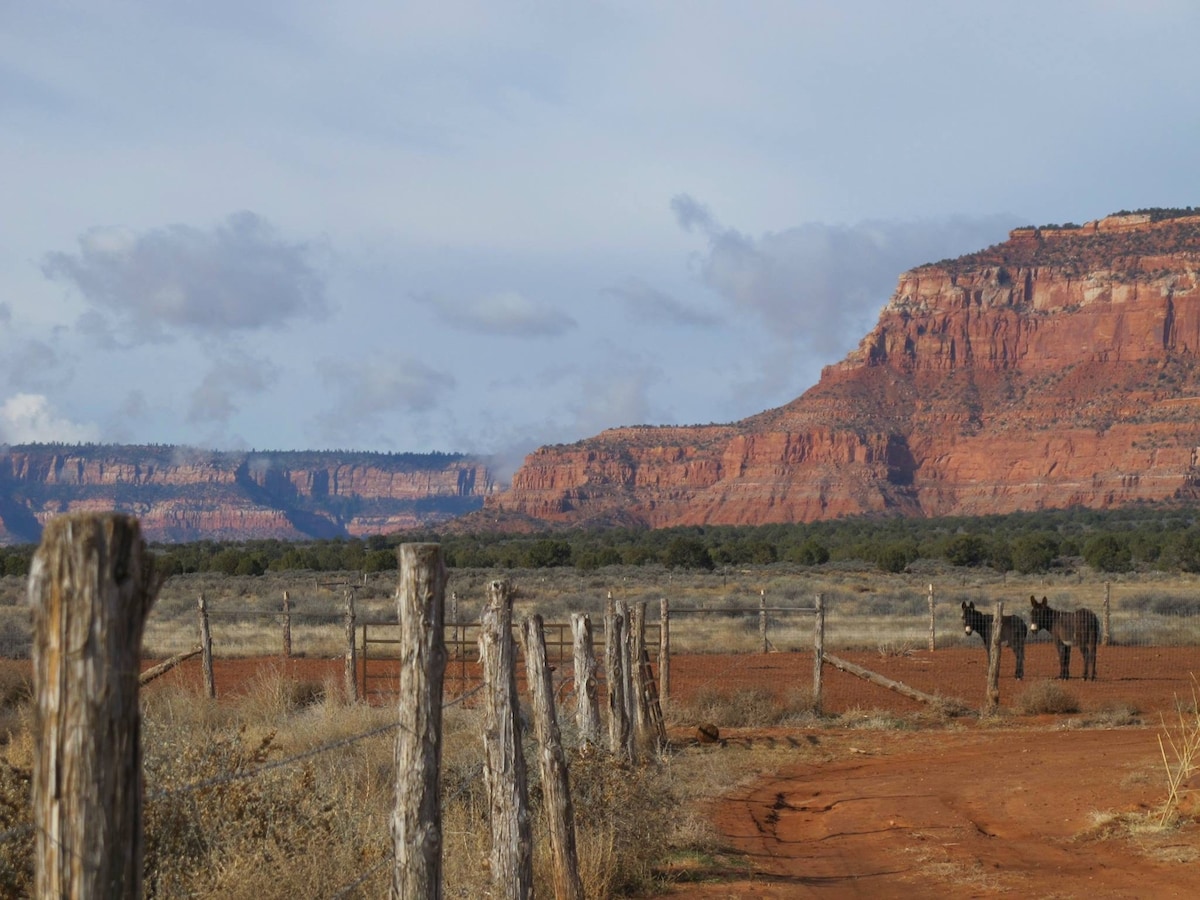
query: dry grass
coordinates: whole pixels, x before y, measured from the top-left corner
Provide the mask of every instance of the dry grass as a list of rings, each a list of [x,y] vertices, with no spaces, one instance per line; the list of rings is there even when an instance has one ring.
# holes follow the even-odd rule
[[[1080,706],[1077,696],[1056,681],[1048,679],[1040,679],[1025,688],[1016,699],[1016,706],[1023,713],[1029,715],[1054,714],[1069,714],[1079,712]]]

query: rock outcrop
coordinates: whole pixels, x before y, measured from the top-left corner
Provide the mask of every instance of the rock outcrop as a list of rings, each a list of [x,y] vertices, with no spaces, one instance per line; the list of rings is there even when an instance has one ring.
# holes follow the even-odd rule
[[[144,536],[150,541],[235,540],[270,538],[289,540],[380,534],[435,525],[481,507],[485,495],[494,488],[491,473],[482,461],[459,455],[289,452],[222,453],[167,446],[108,446],[28,445],[4,448],[0,455],[0,544],[36,542],[46,521],[57,514],[85,510],[116,510],[138,516]]]
[[[1086,225],[1017,229],[1003,244],[957,259],[919,267],[904,274],[873,330],[846,359],[825,369],[818,384],[786,406],[725,426],[618,428],[570,445],[543,447],[527,457],[508,491],[490,495],[477,519],[501,524],[507,516],[564,524],[638,523],[653,526],[795,522],[857,514],[978,515],[1076,505],[1103,508],[1134,502],[1197,497],[1200,478],[1200,213],[1156,210],[1150,213],[1112,216]]]

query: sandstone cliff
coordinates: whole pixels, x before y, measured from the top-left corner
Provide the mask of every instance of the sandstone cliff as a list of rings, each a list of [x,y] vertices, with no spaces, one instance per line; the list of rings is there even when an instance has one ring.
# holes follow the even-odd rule
[[[46,521],[57,514],[78,510],[116,510],[137,515],[148,541],[278,538],[288,540],[379,534],[434,525],[480,507],[493,485],[492,476],[483,462],[460,455],[286,452],[219,453],[177,447],[28,445],[4,448],[0,454],[0,543],[36,542]]]
[[[957,259],[916,268],[904,274],[874,329],[846,359],[825,369],[819,383],[792,403],[726,426],[621,428],[569,445],[542,448],[527,457],[507,492],[490,495],[477,519],[501,524],[507,515],[565,524],[602,523],[616,519],[658,527],[691,524],[753,524],[802,521],[856,514],[977,515],[1076,505],[1105,508],[1137,501],[1196,497],[1200,479],[1200,219],[1190,210],[1114,216],[1082,226],[1017,229],[1004,244]]]

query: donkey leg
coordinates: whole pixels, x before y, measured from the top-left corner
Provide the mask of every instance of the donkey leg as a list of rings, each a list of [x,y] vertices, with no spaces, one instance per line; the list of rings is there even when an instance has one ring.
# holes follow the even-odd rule
[[[1024,660],[1024,645],[1013,646],[1013,651],[1016,658],[1016,663],[1014,676],[1016,680],[1023,680]]]
[[[1060,666],[1060,680],[1069,680],[1069,667],[1071,651],[1071,645],[1063,644],[1059,646]]]

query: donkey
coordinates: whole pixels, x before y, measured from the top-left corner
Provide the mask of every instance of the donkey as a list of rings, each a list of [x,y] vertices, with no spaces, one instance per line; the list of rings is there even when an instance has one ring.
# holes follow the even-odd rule
[[[1096,654],[1100,631],[1099,618],[1090,610],[1081,607],[1072,612],[1061,611],[1050,608],[1046,596],[1040,602],[1031,595],[1031,616],[1030,631],[1035,633],[1041,630],[1047,631],[1054,639],[1058,649],[1060,665],[1060,679],[1069,680],[1069,665],[1072,645],[1078,645],[1083,658],[1083,680],[1096,680]]]
[[[1016,660],[1014,677],[1018,680],[1023,680],[1026,632],[1026,622],[1018,615],[1004,615],[1002,619],[1000,637],[1002,644],[1006,644],[1011,648]],[[964,630],[967,635],[977,633],[982,639],[986,650],[990,648],[994,616],[977,610],[972,602],[962,602],[962,615]]]

